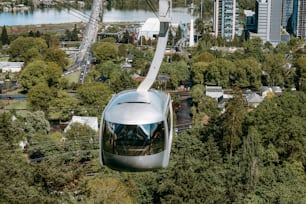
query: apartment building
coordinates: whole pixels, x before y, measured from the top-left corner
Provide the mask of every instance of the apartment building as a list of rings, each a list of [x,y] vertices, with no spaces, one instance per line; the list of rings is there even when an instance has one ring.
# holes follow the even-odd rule
[[[238,3],[234,0],[214,0],[214,30],[216,37],[221,36],[225,38],[229,41],[233,40],[235,36],[236,35],[240,36],[239,29],[239,12]]]

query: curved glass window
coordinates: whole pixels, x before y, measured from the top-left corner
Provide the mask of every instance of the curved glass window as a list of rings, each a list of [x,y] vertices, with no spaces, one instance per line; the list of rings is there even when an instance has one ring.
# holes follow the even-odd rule
[[[158,123],[139,125],[130,125],[118,124],[105,121],[104,120],[103,140],[103,147],[104,151],[114,154],[130,156],[137,156],[155,154],[160,152],[165,149],[165,133],[164,122],[162,121]]]

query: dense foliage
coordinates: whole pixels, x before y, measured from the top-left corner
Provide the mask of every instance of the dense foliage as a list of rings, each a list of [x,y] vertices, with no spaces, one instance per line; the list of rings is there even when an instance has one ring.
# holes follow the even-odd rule
[[[246,113],[244,108],[238,105],[239,95],[230,102],[228,106],[232,106],[224,115],[216,116],[204,127],[195,127],[175,137],[172,149],[170,167],[158,171],[139,173],[131,173],[117,172],[104,168],[99,167],[97,155],[93,150],[97,148],[95,133],[85,127],[75,124],[71,131],[64,134],[58,133],[49,134],[43,131],[32,131],[26,151],[22,152],[16,144],[20,135],[26,135],[31,124],[31,128],[40,128],[28,119],[28,124],[24,126],[17,125],[23,120],[25,116],[12,120],[12,114],[4,113],[0,114],[1,151],[1,184],[2,202],[27,203],[33,201],[48,203],[74,200],[78,203],[91,202],[99,202],[106,203],[115,199],[122,203],[304,203],[306,199],[306,182],[304,169],[306,164],[306,137],[305,133],[306,125],[306,94],[302,92],[288,92],[279,97],[275,97],[265,101],[252,112]],[[18,193],[14,193],[16,189],[24,189]],[[232,119],[235,114],[239,119]],[[45,121],[41,115],[41,122]]]
[[[238,203],[306,203],[306,131],[306,62],[303,49],[299,46],[304,41],[293,38],[287,43],[281,43],[275,47],[256,38],[246,41],[226,42],[222,39],[204,34],[197,47],[189,50],[190,53],[178,52],[166,56],[161,68],[161,74],[170,80],[161,80],[154,84],[154,88],[175,90],[182,85],[191,84],[193,127],[175,136],[173,143],[169,168],[154,171],[133,173],[114,171],[99,164],[99,143],[97,133],[88,126],[75,123],[65,131],[49,123],[54,120],[66,122],[74,115],[95,116],[99,117],[112,94],[128,88],[135,88],[138,84],[130,77],[134,74],[146,75],[155,51],[149,46],[141,48],[116,44],[114,39],[99,40],[92,48],[93,55],[98,61],[86,76],[84,84],[73,86],[62,77],[62,72],[67,64],[63,52],[47,43],[47,39],[37,37],[20,37],[12,42],[8,51],[11,60],[22,60],[27,63],[20,75],[20,83],[27,94],[27,110],[19,111],[0,111],[0,178],[0,203]],[[249,110],[240,90],[247,89],[257,90],[264,85],[273,86],[281,86],[284,90],[282,96],[270,95],[255,109]],[[223,113],[217,106],[217,101],[205,95],[205,85],[219,85],[232,90],[234,97],[227,102]],[[123,70],[120,65],[126,62],[126,54],[134,56],[131,70]],[[112,0],[111,3],[119,7],[135,4],[142,6],[138,1],[118,1]],[[235,44],[241,46],[235,51],[209,49],[213,46],[231,46]],[[248,0],[240,2],[245,8],[252,8]],[[178,6],[191,1],[173,1]],[[204,1],[204,4],[212,5],[212,1]],[[154,45],[155,41],[147,44]]]

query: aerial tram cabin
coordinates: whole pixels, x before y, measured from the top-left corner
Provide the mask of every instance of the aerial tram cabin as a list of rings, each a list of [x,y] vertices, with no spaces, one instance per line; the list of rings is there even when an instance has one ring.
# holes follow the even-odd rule
[[[101,164],[116,170],[129,171],[142,171],[162,168],[167,166],[169,162],[173,132],[173,117],[172,104],[170,95],[151,88],[157,76],[164,54],[168,37],[168,31],[170,20],[171,4],[171,0],[159,0],[159,9],[160,31],[155,54],[148,73],[146,77],[142,82],[137,89],[123,91],[113,96],[111,100],[103,111],[100,126],[100,158]]]
[[[168,165],[172,140],[172,131],[173,127],[172,116],[172,105],[170,95],[152,89],[147,92],[138,92],[135,90],[128,90],[115,95],[104,111],[101,127],[102,134],[101,153],[102,163],[113,169],[129,171],[141,171],[162,168]]]

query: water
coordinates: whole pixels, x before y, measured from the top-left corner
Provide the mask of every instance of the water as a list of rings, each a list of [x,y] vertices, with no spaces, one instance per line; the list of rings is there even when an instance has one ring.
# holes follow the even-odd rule
[[[63,9],[59,10],[54,8],[48,9],[39,9],[32,11],[27,12],[9,13],[0,13],[0,26],[29,25],[50,24],[54,24],[74,22],[87,22],[90,15],[90,10],[80,11],[72,9]],[[156,17],[153,12],[149,11],[141,10],[119,10],[113,9],[109,11],[105,10],[103,21],[106,22],[143,22],[147,19],[151,17]],[[180,23],[186,23],[190,22],[191,18],[187,8],[174,8],[172,14],[172,22],[177,24]]]

